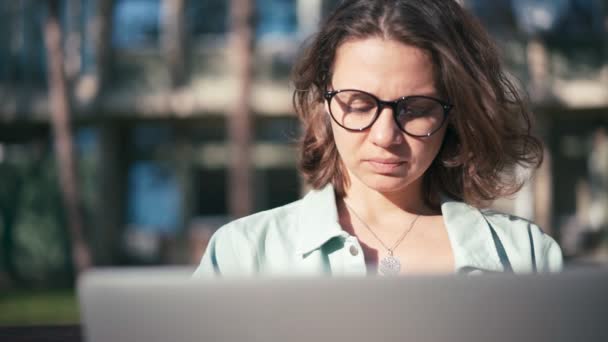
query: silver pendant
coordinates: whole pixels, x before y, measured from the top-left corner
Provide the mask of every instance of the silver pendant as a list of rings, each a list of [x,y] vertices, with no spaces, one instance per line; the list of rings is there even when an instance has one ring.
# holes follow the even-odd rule
[[[379,266],[379,271],[384,275],[391,276],[398,275],[400,271],[401,267],[401,264],[398,258],[392,257],[392,253],[382,259]]]

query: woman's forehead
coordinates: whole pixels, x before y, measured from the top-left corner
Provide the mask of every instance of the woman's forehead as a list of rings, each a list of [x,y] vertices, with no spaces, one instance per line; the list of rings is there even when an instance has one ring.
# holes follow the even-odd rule
[[[363,39],[349,40],[343,43],[337,48],[332,73],[332,86],[337,89],[352,88],[364,90],[383,96],[393,95],[397,97],[414,93],[434,93],[434,77],[432,60],[424,50],[393,40],[374,37]]]

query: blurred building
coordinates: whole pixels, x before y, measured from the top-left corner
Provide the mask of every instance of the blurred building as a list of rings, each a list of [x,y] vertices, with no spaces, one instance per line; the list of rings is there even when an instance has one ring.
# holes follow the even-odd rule
[[[75,128],[91,239],[99,263],[115,263],[127,246],[136,249],[143,260],[153,260],[162,249],[174,260],[183,262],[189,258],[183,246],[172,243],[191,237],[202,241],[193,248],[199,250],[211,231],[230,218],[227,202],[230,151],[227,142],[227,117],[234,102],[237,87],[229,44],[229,0],[187,1],[182,14],[171,14],[172,0],[64,0],[62,15],[66,56],[65,67],[71,89]],[[586,230],[585,203],[592,201],[590,188],[588,159],[593,148],[593,131],[608,124],[608,6],[607,0],[468,0],[460,1],[477,15],[497,39],[513,77],[529,92],[538,120],[538,131],[547,145],[548,161],[516,199],[496,203],[502,209],[535,219],[552,234],[567,241],[567,232]],[[305,38],[315,31],[319,21],[339,0],[256,0],[254,20],[254,71],[252,88],[253,140],[250,151],[253,165],[253,207],[256,212],[298,199],[303,187],[295,167],[296,157],[294,142],[300,131],[291,106],[290,68]],[[2,1],[0,9],[0,164],[41,152],[31,146],[46,146],[43,153],[51,154],[44,43],[41,36],[45,7],[43,0]],[[173,42],[185,39],[178,62],[168,57]],[[105,22],[110,31],[106,42],[98,41],[96,31]],[[581,241],[574,237],[570,254],[580,253]],[[182,22],[183,36],[170,28],[173,20]],[[148,236],[168,236],[169,243]]]

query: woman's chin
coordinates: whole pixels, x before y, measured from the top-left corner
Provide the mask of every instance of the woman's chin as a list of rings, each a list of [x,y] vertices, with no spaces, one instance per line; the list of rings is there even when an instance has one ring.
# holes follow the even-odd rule
[[[400,192],[405,190],[409,187],[413,185],[414,181],[401,178],[402,177],[397,177],[375,176],[368,179],[362,179],[362,183],[369,188],[380,193],[391,193]]]

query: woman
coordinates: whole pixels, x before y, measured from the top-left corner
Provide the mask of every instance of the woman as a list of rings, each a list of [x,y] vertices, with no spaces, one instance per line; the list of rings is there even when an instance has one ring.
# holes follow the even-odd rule
[[[516,88],[504,74],[495,47],[479,23],[453,0],[355,0],[343,2],[328,18],[294,69],[294,106],[303,125],[303,135],[300,145],[300,169],[313,190],[299,201],[232,222],[218,230],[212,239],[195,275],[298,274],[364,275],[369,274],[516,272],[554,271],[562,267],[562,256],[558,245],[534,224],[519,218],[477,209],[497,198],[512,194],[521,187],[522,181],[515,178],[514,167],[537,167],[542,161],[541,143],[530,135],[529,114]]]

